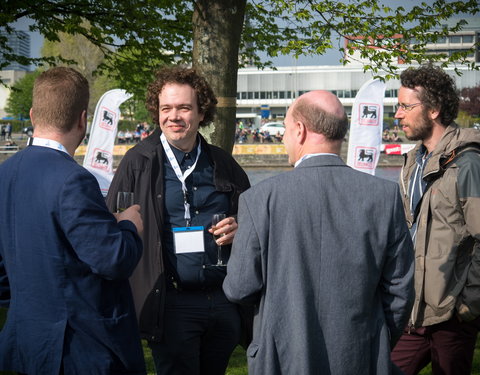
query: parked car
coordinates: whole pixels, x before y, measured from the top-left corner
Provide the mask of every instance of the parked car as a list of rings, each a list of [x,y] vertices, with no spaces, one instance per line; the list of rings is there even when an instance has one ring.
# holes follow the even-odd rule
[[[282,137],[285,131],[285,127],[283,123],[277,122],[269,122],[260,127],[260,131],[263,132],[268,131],[271,136],[276,136],[279,132]]]
[[[32,126],[28,126],[23,129],[22,134],[25,134],[30,137],[33,135],[33,128]]]

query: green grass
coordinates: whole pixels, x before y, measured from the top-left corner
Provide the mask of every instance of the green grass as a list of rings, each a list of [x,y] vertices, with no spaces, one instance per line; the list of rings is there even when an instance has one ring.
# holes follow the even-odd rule
[[[226,375],[248,375],[245,351],[242,347],[238,346],[235,350],[230,359],[229,365],[227,369]],[[143,345],[147,370],[148,375],[155,375],[154,365],[150,350],[144,340]],[[471,375],[480,375],[480,336],[478,337],[474,355],[473,368]],[[3,326],[6,316],[7,309],[0,308],[0,327]],[[421,371],[419,375],[431,375],[432,373],[430,364]],[[12,372],[0,371],[0,375],[16,375]]]

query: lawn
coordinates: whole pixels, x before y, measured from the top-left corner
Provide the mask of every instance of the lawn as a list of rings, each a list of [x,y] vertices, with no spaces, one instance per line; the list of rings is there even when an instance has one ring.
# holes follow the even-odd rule
[[[244,349],[238,346],[232,356],[227,370],[226,375],[248,375],[247,369],[245,353]],[[143,344],[148,375],[155,375],[153,362],[150,350],[144,341]],[[480,375],[480,337],[478,338],[474,357],[473,370],[471,375]],[[0,308],[0,328],[3,324],[6,316],[6,309]],[[431,375],[431,369],[429,365],[419,375]],[[10,372],[0,371],[0,375],[14,375],[14,373]]]

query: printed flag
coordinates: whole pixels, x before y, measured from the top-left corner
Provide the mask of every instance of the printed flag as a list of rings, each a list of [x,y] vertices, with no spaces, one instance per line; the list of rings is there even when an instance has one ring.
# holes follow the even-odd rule
[[[103,195],[106,196],[113,177],[113,152],[120,112],[119,107],[122,103],[133,96],[122,89],[114,89],[103,94],[97,104],[92,122],[88,144],[83,164],[83,166],[91,172],[96,178],[100,186]]]
[[[383,123],[383,102],[386,84],[378,79],[372,79],[363,84],[356,97],[352,109],[351,122],[349,136],[347,163],[352,168],[374,175],[375,171],[380,155],[382,139]]]

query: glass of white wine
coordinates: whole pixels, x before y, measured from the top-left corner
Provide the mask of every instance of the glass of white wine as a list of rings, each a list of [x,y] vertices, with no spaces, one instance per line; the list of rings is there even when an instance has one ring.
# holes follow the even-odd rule
[[[117,197],[117,212],[122,212],[134,204],[133,201],[134,197],[134,193],[132,192],[118,192]]]
[[[212,217],[212,226],[213,230],[215,230],[217,224],[226,218],[226,214],[214,214]],[[223,262],[222,253],[222,247],[221,245],[217,245],[217,266],[226,266],[226,263]],[[222,236],[222,235],[217,236],[213,235],[215,240]]]

